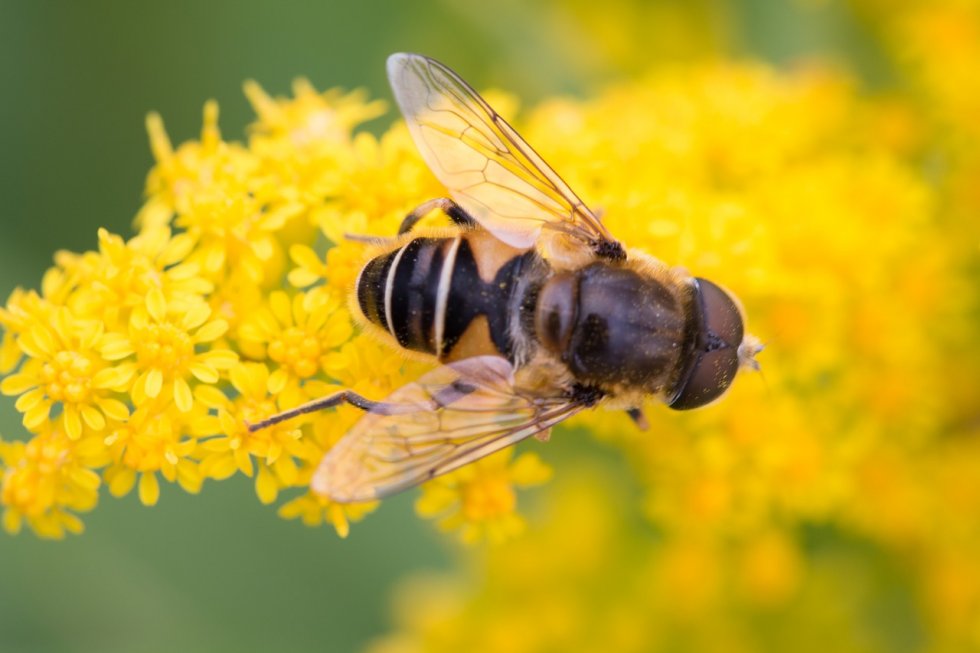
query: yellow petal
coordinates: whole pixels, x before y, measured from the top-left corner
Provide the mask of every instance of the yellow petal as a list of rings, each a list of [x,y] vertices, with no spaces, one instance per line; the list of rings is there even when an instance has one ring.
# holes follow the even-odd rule
[[[139,498],[142,504],[146,506],[154,506],[158,502],[160,491],[159,482],[154,472],[145,472],[141,474],[139,482]]]
[[[124,392],[135,374],[135,367],[132,365],[119,365],[112,367],[108,367],[97,372],[93,378],[93,385],[98,389],[107,389],[119,392]]]
[[[282,505],[277,512],[278,516],[284,519],[294,519],[301,516],[304,512],[306,502],[307,504],[305,495],[304,497],[299,497]]]
[[[190,411],[193,406],[193,395],[190,387],[184,379],[179,378],[174,381],[174,400],[178,410],[185,413]]]
[[[270,375],[267,386],[269,394],[279,394],[287,386],[289,379],[289,373],[281,367]]]
[[[31,376],[24,374],[14,374],[4,379],[0,385],[0,393],[9,396],[19,395],[37,386],[38,382]]]
[[[45,402],[36,406],[24,414],[22,422],[26,429],[33,431],[37,430],[49,417],[51,406]]]
[[[291,486],[296,484],[298,476],[298,469],[292,458],[288,456],[280,456],[275,463],[274,467],[277,475],[284,486]]]
[[[268,450],[266,454],[266,464],[272,465],[278,459],[282,452],[282,445],[278,442],[274,441],[270,443]]]
[[[217,480],[224,480],[232,476],[237,470],[237,466],[233,455],[224,455],[215,459],[213,463],[209,465],[207,475],[211,478]]]
[[[9,507],[5,509],[3,516],[3,527],[9,534],[14,535],[18,534],[22,527],[22,518],[20,513]]]
[[[83,406],[81,409],[81,415],[86,424],[91,428],[97,431],[102,430],[105,426],[105,417],[101,411],[91,406]]]
[[[542,484],[549,480],[553,473],[552,468],[543,462],[537,454],[530,452],[521,455],[513,462],[509,471],[512,479],[515,484],[523,487]]]
[[[292,325],[292,311],[289,299],[285,292],[280,291],[276,291],[270,294],[269,305],[272,312],[279,324],[287,327]]]
[[[44,390],[40,388],[35,389],[27,392],[18,398],[15,403],[15,408],[20,412],[24,413],[33,409],[43,402],[50,404],[50,401],[46,401],[46,396]]]
[[[245,476],[252,477],[254,473],[254,468],[251,456],[241,447],[234,451],[234,457],[238,468]]]
[[[102,411],[105,416],[117,421],[125,421],[129,416],[129,408],[122,402],[115,399],[102,399],[97,401],[97,405]]]
[[[70,475],[71,479],[74,484],[86,490],[97,490],[101,484],[101,480],[98,474],[89,469],[83,468],[75,468]]]
[[[301,268],[312,271],[321,268],[323,264],[313,249],[307,245],[295,244],[289,248],[289,255],[293,262]]]
[[[151,147],[152,152],[155,160],[160,163],[168,161],[173,156],[172,146],[164,128],[163,121],[159,114],[155,112],[150,112],[146,118],[146,128],[149,134]]]
[[[244,92],[249,102],[261,121],[268,124],[280,124],[284,119],[283,113],[278,103],[266,93],[258,83],[253,80],[246,80],[243,85]]]
[[[114,361],[123,359],[133,354],[135,350],[129,340],[123,336],[116,334],[110,334],[105,337],[100,351],[101,355],[108,361]]]
[[[167,316],[167,302],[162,290],[159,288],[153,288],[147,293],[146,302],[146,307],[149,314],[155,321],[159,323],[165,321]]]
[[[223,249],[218,247],[208,248],[206,253],[204,263],[205,269],[209,272],[217,272],[223,267],[225,260],[225,253]]]
[[[336,504],[332,504],[329,509],[329,514],[330,520],[334,527],[338,535],[342,538],[346,538],[349,534],[350,528],[342,507]]]
[[[421,494],[415,503],[415,510],[418,515],[425,518],[431,518],[445,513],[459,500],[459,494],[455,491],[437,482],[423,485]]]
[[[165,480],[171,483],[175,482],[177,477],[176,466],[178,459],[177,454],[170,450],[169,450],[164,453],[164,463],[160,467],[160,471]]]
[[[290,270],[287,276],[288,282],[293,286],[299,288],[305,288],[315,283],[320,279],[317,275],[307,270],[300,268],[295,268]]]
[[[228,323],[224,320],[218,319],[207,323],[203,326],[195,333],[194,338],[195,342],[202,343],[211,342],[218,339],[228,331]]]
[[[163,251],[160,255],[160,261],[163,265],[172,266],[176,263],[184,260],[192,251],[196,241],[186,232],[170,237]],[[168,273],[173,274],[176,268],[170,266]],[[189,266],[179,266],[182,267],[191,267]]]
[[[163,383],[163,373],[158,369],[154,368],[145,374],[145,393],[147,397],[155,398],[160,395]]]
[[[27,354],[33,358],[51,358],[55,353],[58,348],[57,342],[52,334],[46,327],[37,326],[22,335],[20,341],[21,347]]]
[[[130,396],[133,402],[137,407],[141,405],[147,400],[146,389],[147,374],[144,374],[137,378],[130,388]]]
[[[267,505],[272,503],[276,500],[278,492],[278,485],[274,476],[265,465],[260,467],[256,480],[255,487],[258,498],[262,503]]]
[[[182,460],[177,467],[177,483],[187,492],[193,494],[199,493],[205,477],[201,474],[199,466],[187,460]]]
[[[249,364],[243,364],[232,367],[229,373],[229,378],[234,388],[241,395],[252,397],[260,395],[264,388],[262,388],[257,394],[254,390]]]
[[[121,467],[115,469],[111,476],[107,473],[108,486],[110,494],[116,497],[121,497],[127,494],[132,488],[136,480],[136,473],[133,469],[126,467]]]
[[[229,404],[229,398],[219,389],[212,385],[198,385],[194,390],[194,395],[196,400],[209,408],[222,408]],[[200,380],[200,376],[196,375]]]
[[[84,525],[80,518],[70,513],[65,512],[60,514],[61,525],[69,532],[76,535],[81,534],[84,530]]]
[[[180,322],[181,327],[187,331],[191,331],[205,323],[211,314],[211,308],[207,304],[201,303],[197,303],[182,314]]]
[[[238,362],[238,356],[234,351],[224,349],[206,352],[199,357],[201,361],[217,369],[229,369]]]
[[[73,406],[65,406],[63,410],[63,421],[65,430],[71,440],[76,440],[80,438],[82,434],[82,426],[81,417],[78,409]]]
[[[258,259],[262,261],[267,261],[272,257],[276,250],[275,247],[275,241],[270,238],[263,238],[259,239],[253,239],[251,242],[253,252]]]

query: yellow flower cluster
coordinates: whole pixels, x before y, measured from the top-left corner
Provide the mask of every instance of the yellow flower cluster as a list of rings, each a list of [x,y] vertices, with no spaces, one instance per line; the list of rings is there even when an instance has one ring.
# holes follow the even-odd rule
[[[77,514],[94,508],[102,484],[116,497],[137,488],[142,504],[153,505],[159,500],[161,479],[195,494],[206,479],[223,480],[239,472],[255,479],[256,496],[264,503],[276,502],[282,490],[299,487],[300,493],[280,507],[280,515],[310,524],[331,523],[342,536],[372,505],[339,506],[305,492],[314,467],[359,415],[348,407],[251,433],[245,425],[344,386],[378,399],[423,370],[417,363],[401,363],[372,340],[356,335],[345,297],[363,260],[363,247],[342,241],[344,232],[390,234],[412,206],[439,193],[402,126],[379,139],[354,129],[385,110],[359,93],[315,92],[306,81],[298,81],[293,99],[273,99],[252,82],[244,88],[258,115],[247,145],[221,140],[216,104],[206,104],[201,139],[173,147],[157,114],[146,121],[156,163],[147,180],[147,199],[136,219],[138,234],[129,240],[100,230],[98,250],[81,254],[59,252],[39,291],[16,290],[0,312],[0,392],[15,398],[29,439],[0,443],[3,520],[6,531],[16,532],[25,524],[44,537],[57,537],[83,529]]]
[[[980,422],[977,410],[977,242],[953,226],[947,183],[922,166],[922,149],[932,136],[931,123],[902,97],[863,98],[848,77],[814,68],[782,74],[760,65],[714,65],[658,74],[608,91],[590,103],[552,100],[531,113],[523,132],[582,195],[604,210],[606,225],[624,241],[730,287],[744,302],[751,329],[769,343],[761,359],[765,377],[742,376],[725,399],[708,409],[681,414],[650,405],[651,431],[639,433],[624,416],[595,412],[576,418],[605,444],[622,450],[632,473],[611,482],[605,474],[556,466],[558,480],[546,495],[547,517],[518,541],[493,550],[474,587],[458,579],[414,581],[405,588],[412,599],[395,604],[400,632],[376,644],[378,653],[429,651],[711,651],[808,650],[894,651],[926,638],[925,650],[980,650]]]
[[[923,639],[931,651],[980,649],[980,420],[977,412],[978,332],[976,190],[976,95],[964,75],[976,41],[943,39],[953,83],[923,45],[936,30],[973,31],[980,23],[972,9],[950,0],[947,20],[884,22],[893,42],[905,40],[922,84],[921,96],[864,97],[847,76],[815,68],[780,74],[762,65],[712,65],[665,72],[608,90],[591,102],[551,100],[529,113],[520,130],[593,206],[622,241],[730,287],[744,302],[751,330],[767,341],[763,377],[741,377],[723,401],[704,410],[681,414],[650,405],[651,431],[642,434],[621,414],[594,412],[576,418],[607,448],[621,453],[630,474],[564,465],[545,495],[548,518],[528,524],[516,514],[515,488],[543,483],[552,472],[535,454],[503,452],[424,486],[415,509],[468,541],[518,539],[488,552],[488,569],[474,588],[455,579],[414,581],[397,610],[400,632],[376,644],[377,651],[807,650],[890,651]],[[293,99],[273,99],[251,82],[245,90],[259,117],[246,146],[221,140],[215,104],[207,104],[201,139],[173,148],[157,116],[148,120],[155,163],[132,240],[101,232],[97,252],[59,253],[38,292],[16,290],[0,313],[0,391],[15,398],[29,439],[0,443],[3,523],[13,533],[25,523],[43,537],[81,530],[77,514],[95,507],[102,483],[117,497],[137,487],[143,504],[157,502],[161,478],[196,493],[205,480],[248,474],[265,504],[291,491],[279,514],[312,525],[330,522],[342,536],[372,505],[338,506],[305,491],[317,462],[360,416],[348,406],[250,434],[244,424],[342,387],[379,398],[423,371],[355,330],[345,298],[363,260],[360,245],[343,240],[344,233],[389,234],[420,201],[444,194],[422,164],[403,125],[377,138],[355,128],[383,110],[358,93],[318,92],[299,81]],[[935,101],[936,113],[922,110],[922,96]]]

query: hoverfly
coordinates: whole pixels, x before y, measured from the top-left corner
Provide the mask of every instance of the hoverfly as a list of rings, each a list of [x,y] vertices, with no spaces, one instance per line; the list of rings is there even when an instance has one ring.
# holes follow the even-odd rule
[[[626,410],[641,428],[646,422],[639,408],[646,397],[657,397],[673,409],[695,409],[722,395],[741,367],[758,367],[753,357],[762,349],[757,339],[744,333],[743,316],[734,298],[714,283],[666,265],[640,251],[626,250],[552,168],[464,81],[444,64],[420,55],[400,53],[389,57],[386,70],[396,99],[422,157],[452,197],[426,201],[405,218],[395,239],[374,239],[377,249],[359,273],[351,305],[362,325],[396,346],[427,355],[442,365],[377,402],[344,390],[249,426],[254,431],[305,413],[349,403],[367,412],[325,456],[311,482],[312,491],[338,502],[359,502],[385,497],[460,467],[534,435],[545,440],[552,426],[598,403]],[[418,221],[438,208],[456,224],[452,229],[416,229]]]

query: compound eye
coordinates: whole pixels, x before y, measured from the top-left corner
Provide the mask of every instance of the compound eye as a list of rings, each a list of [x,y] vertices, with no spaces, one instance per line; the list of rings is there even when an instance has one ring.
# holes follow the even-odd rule
[[[709,349],[711,345],[710,340],[714,340],[711,335],[720,340],[715,346],[727,346],[737,349],[742,342],[744,334],[742,315],[734,301],[728,293],[715,284],[703,278],[696,278],[700,289],[705,332],[709,338]]]
[[[742,315],[732,297],[717,285],[703,278],[696,278],[695,291],[695,322],[697,330],[693,346],[689,354],[694,360],[682,375],[674,397],[668,405],[675,409],[688,409],[700,407],[719,397],[731,384],[739,367],[738,349],[743,340],[744,330]]]
[[[731,385],[739,366],[737,348],[726,348],[700,353],[685,383],[678,394],[669,405],[674,409],[683,410],[696,408],[705,405],[718,398]]]

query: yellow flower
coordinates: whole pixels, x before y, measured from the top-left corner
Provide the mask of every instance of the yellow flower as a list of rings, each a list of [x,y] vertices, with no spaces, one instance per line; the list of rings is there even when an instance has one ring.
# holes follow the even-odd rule
[[[3,327],[3,337],[0,341],[0,373],[7,374],[16,367],[23,357],[23,353],[16,341],[16,337],[25,331],[32,325],[38,323],[46,323],[53,309],[50,303],[46,301],[34,291],[25,291],[19,288],[14,290],[4,307],[0,307],[0,327]]]
[[[360,90],[347,93],[334,89],[320,93],[303,77],[293,82],[293,99],[273,99],[255,81],[247,81],[244,86],[244,91],[258,116],[258,121],[253,127],[253,139],[266,139],[289,142],[295,148],[285,154],[295,158],[295,150],[301,150],[305,147],[327,148],[348,142],[355,126],[384,114],[386,104],[380,100],[369,100],[365,92]]]
[[[175,212],[181,214],[187,211],[199,192],[209,196],[221,189],[239,189],[247,192],[248,181],[257,169],[257,162],[253,154],[240,145],[222,141],[218,127],[218,108],[216,103],[208,102],[204,109],[204,121],[200,141],[184,143],[175,151],[166,133],[161,117],[156,113],[148,115],[147,124],[151,149],[156,163],[147,180],[147,190],[155,209],[151,213],[153,223],[162,220],[161,216],[166,216]],[[162,202],[165,208],[161,208],[154,202]]]
[[[256,492],[262,503],[273,503],[280,489],[296,485],[298,477],[297,459],[319,458],[321,450],[302,438],[300,427],[304,419],[293,420],[254,432],[248,431],[248,425],[306,401],[308,397],[295,386],[274,392],[271,387],[271,378],[267,367],[260,363],[240,363],[230,370],[230,381],[238,396],[233,400],[212,386],[203,386],[198,389],[197,398],[202,404],[216,410],[222,436],[208,440],[201,445],[208,453],[202,461],[201,470],[207,476],[220,481],[239,471],[250,477],[256,476]],[[252,459],[257,459],[259,468],[256,475]]]
[[[340,299],[333,295],[325,294],[308,309],[303,294],[297,294],[290,298],[284,291],[272,291],[267,305],[245,320],[239,330],[240,344],[245,355],[256,360],[267,359],[279,366],[270,380],[274,392],[286,387],[288,383],[308,379],[321,371],[324,356],[331,350],[338,347],[349,339],[352,333],[350,318]]]
[[[195,378],[201,383],[214,384],[219,380],[221,370],[228,369],[238,358],[231,350],[217,349],[198,351],[199,346],[206,346],[221,337],[227,329],[227,323],[219,319],[211,319],[211,309],[205,304],[199,303],[191,307],[176,306],[168,302],[162,291],[155,289],[148,292],[144,305],[134,310],[130,316],[127,334],[107,334],[102,344],[101,353],[107,360],[121,361],[135,355],[135,362],[120,365],[117,369],[132,369],[136,376],[130,392],[134,403],[139,406],[146,402],[169,393],[178,409],[183,412],[191,411],[193,398],[189,380]]]
[[[140,501],[145,505],[154,506],[159,498],[159,485],[158,472],[169,482],[176,482],[187,492],[196,493],[200,490],[204,477],[196,460],[201,457],[199,439],[216,434],[214,421],[207,413],[207,408],[201,405],[193,405],[190,411],[180,411],[169,401],[160,398],[143,402],[124,423],[109,425],[104,441],[112,461],[103,474],[111,495],[118,497],[128,494],[137,483]]]
[[[273,203],[276,188],[259,171],[259,161],[252,152],[239,146],[222,142],[217,124],[218,114],[217,104],[209,103],[205,108],[205,119],[201,143],[188,143],[174,151],[159,116],[152,114],[148,120],[152,148],[158,164],[148,179],[148,192],[175,215],[174,224],[187,230],[185,236],[195,244],[189,260],[199,265],[206,275],[215,279],[233,269],[245,275],[255,284],[276,276],[277,261],[282,258],[282,251],[275,234],[302,212],[302,206],[294,203]]]
[[[350,532],[350,522],[359,521],[379,506],[377,501],[347,504],[338,503],[308,491],[281,505],[278,515],[284,519],[298,519],[308,526],[318,526],[325,523],[333,525],[334,529],[340,537],[346,537]],[[295,484],[300,487],[309,487],[310,480],[324,455],[363,414],[360,410],[346,405],[332,414],[313,421],[312,431],[304,441],[307,445]],[[336,389],[313,383],[307,388],[316,396],[323,396]]]
[[[26,326],[16,341],[19,349],[29,357],[19,372],[3,379],[0,389],[6,395],[20,395],[15,406],[23,415],[24,427],[36,432],[48,419],[54,406],[60,407],[59,425],[72,440],[82,437],[83,424],[95,431],[103,430],[107,419],[125,420],[129,413],[128,407],[117,396],[127,389],[131,374],[112,369],[111,362],[99,353],[105,338],[101,322],[76,319],[66,308],[58,308],[50,322],[36,322]]]
[[[313,527],[326,523],[333,525],[338,535],[343,538],[347,537],[350,529],[349,525],[351,521],[359,521],[377,507],[377,502],[349,504],[338,504],[318,495],[308,492],[282,505],[278,512],[279,516],[285,519],[300,519],[304,525]]]
[[[324,198],[344,193],[352,155],[350,144],[354,127],[383,113],[385,104],[380,101],[368,101],[361,90],[346,94],[334,89],[320,94],[305,79],[298,79],[293,86],[295,97],[290,99],[273,99],[255,82],[245,83],[245,92],[259,118],[252,128],[249,142],[250,150],[261,158],[263,171],[274,181],[276,193],[282,201],[310,207],[309,223],[313,224],[312,210],[319,206]]]
[[[17,533],[25,522],[39,536],[47,538],[62,538],[66,532],[80,533],[84,526],[75,513],[88,511],[95,507],[101,482],[99,475],[91,469],[103,465],[107,462],[99,437],[69,438],[64,430],[46,421],[38,429],[38,434],[27,443],[0,441],[0,460],[5,468],[0,480],[0,504],[4,505],[3,526],[10,533]]]
[[[182,309],[199,302],[201,297],[213,291],[213,284],[201,277],[199,265],[184,261],[194,245],[185,233],[174,235],[168,226],[155,226],[147,228],[127,242],[103,229],[99,229],[99,252],[77,256],[61,255],[57,269],[65,278],[64,289],[72,291],[66,301],[76,315],[102,321],[108,329],[125,328],[125,322],[131,310],[143,304],[149,292],[155,290],[162,292],[173,305]]]
[[[498,543],[519,534],[525,527],[524,521],[516,512],[517,499],[515,489],[542,484],[550,478],[551,470],[533,453],[525,453],[513,460],[512,450],[507,449],[424,484],[423,493],[416,503],[416,510],[422,517],[439,518],[439,527],[444,530],[459,530],[461,540],[470,544],[483,540]]]

